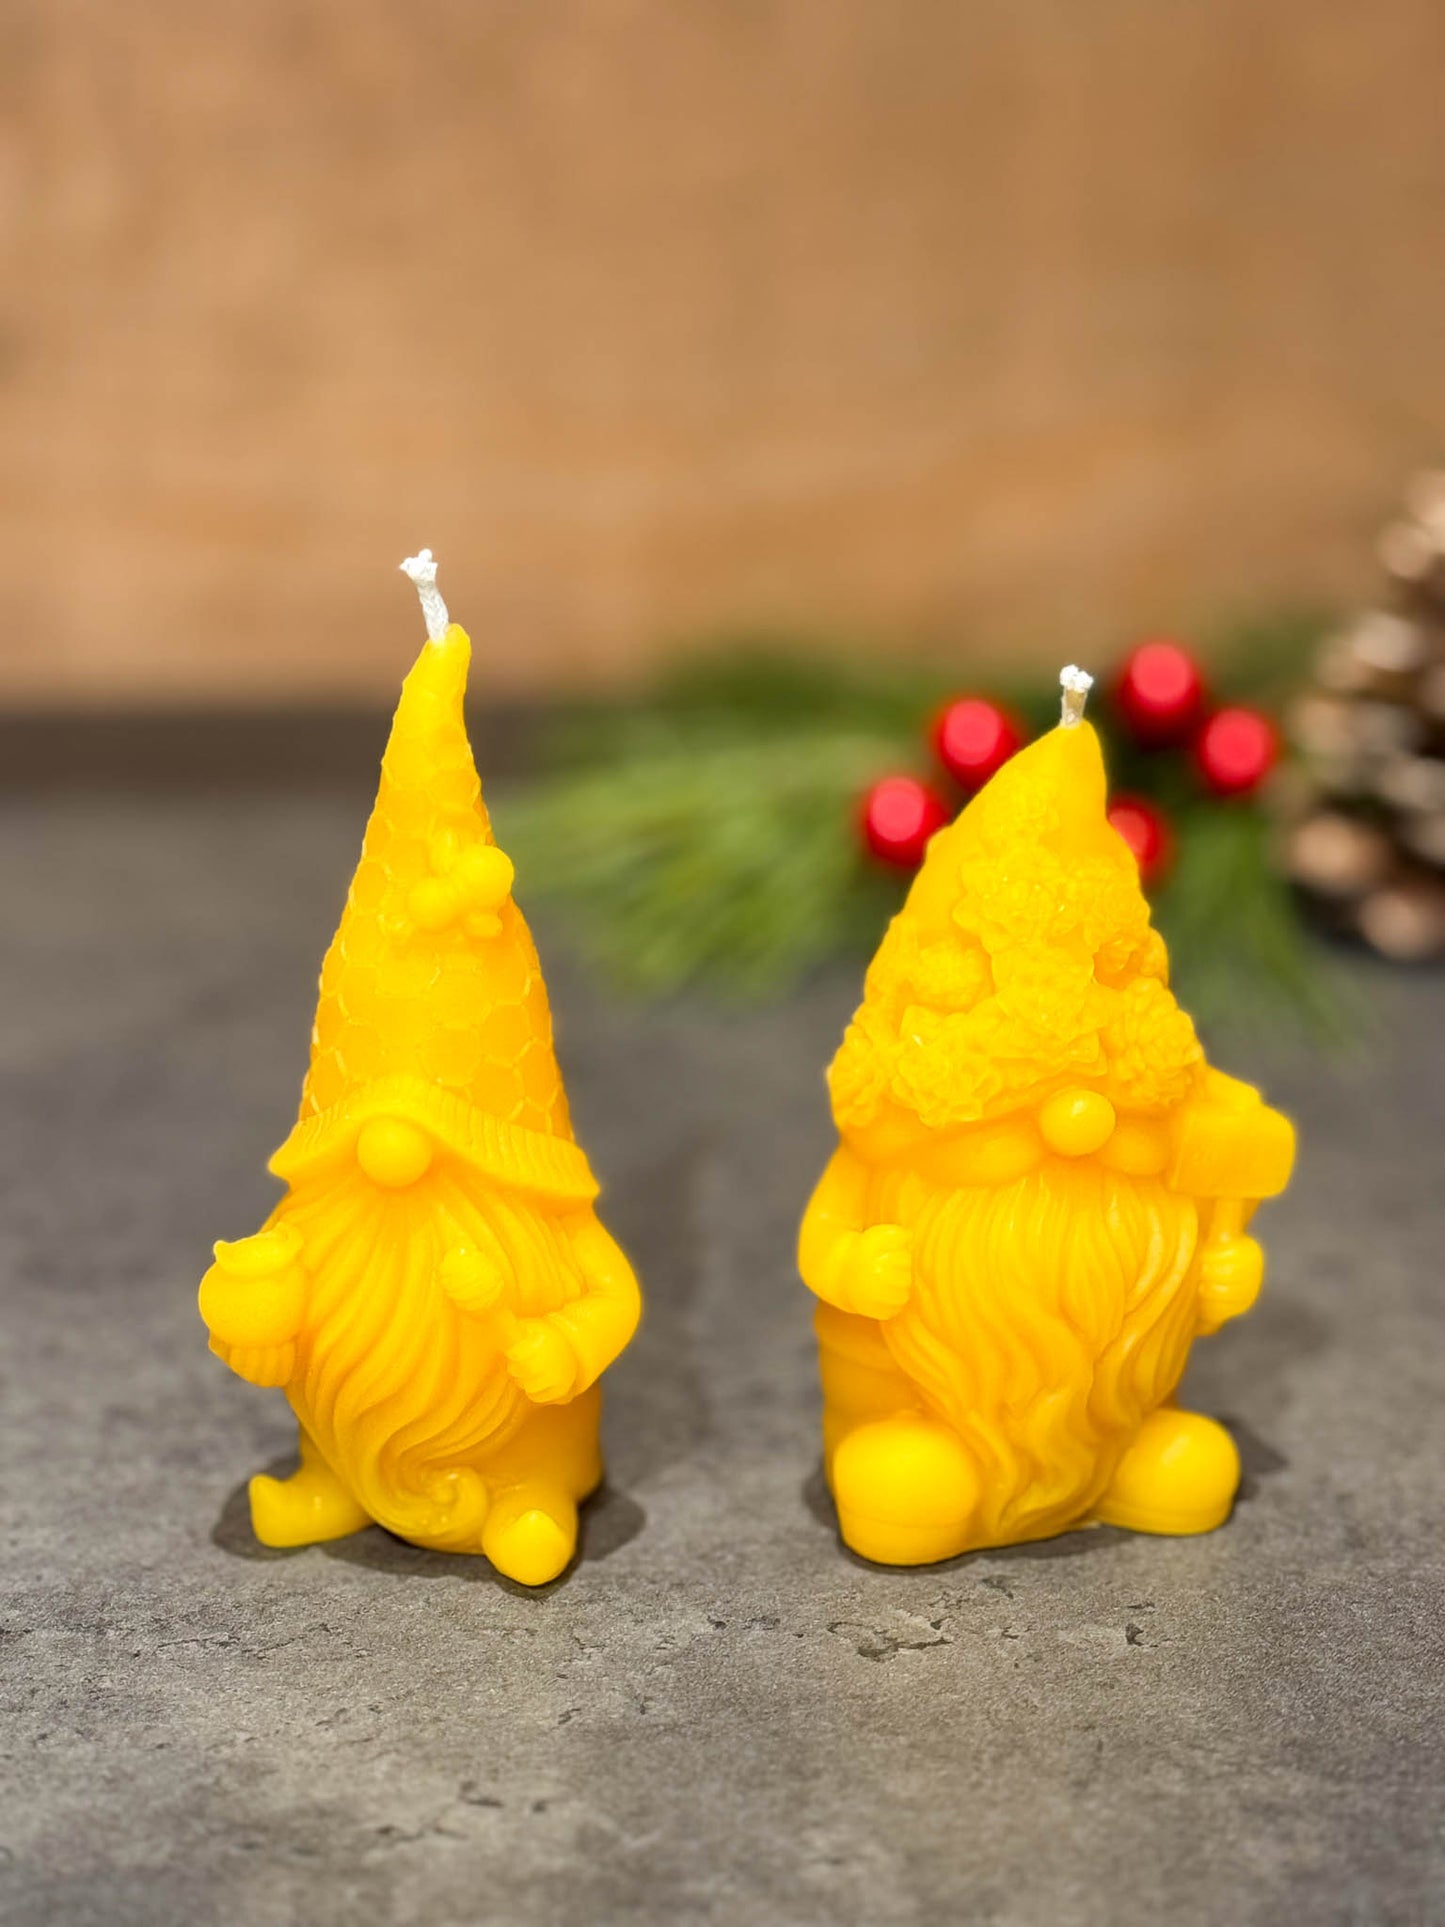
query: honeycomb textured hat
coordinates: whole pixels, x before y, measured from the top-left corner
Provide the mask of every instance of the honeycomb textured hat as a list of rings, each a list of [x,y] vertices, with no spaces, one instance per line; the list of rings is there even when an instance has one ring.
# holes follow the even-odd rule
[[[834,1117],[846,1135],[903,1114],[930,1129],[949,1130],[1035,1108],[1054,1088],[1082,1081],[1124,1111],[1161,1116],[1199,1090],[1206,1072],[1193,1023],[1170,994],[1165,944],[1151,928],[1134,857],[1105,817],[1105,772],[1096,734],[1087,724],[1054,730],[1014,756],[956,820],[932,839],[922,868],[869,969],[863,999],[829,1071]]]
[[[471,646],[463,629],[450,624],[426,646],[405,681],[382,764],[378,793],[338,930],[323,963],[310,1057],[297,1124],[270,1162],[273,1172],[288,1180],[350,1146],[369,1117],[382,1115],[415,1121],[484,1174],[545,1195],[584,1201],[598,1188],[573,1134],[556,1057],[546,988],[529,928],[510,894],[511,864],[495,843],[465,727],[463,703]]]

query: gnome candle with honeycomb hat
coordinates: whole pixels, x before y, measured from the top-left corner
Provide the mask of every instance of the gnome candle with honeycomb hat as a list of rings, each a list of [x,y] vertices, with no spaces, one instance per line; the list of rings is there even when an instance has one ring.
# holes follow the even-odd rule
[[[1194,1337],[1249,1309],[1262,1283],[1263,1253],[1245,1228],[1257,1202],[1282,1190],[1293,1162],[1294,1130],[1253,1089],[1208,1067],[1190,1021],[1169,992],[1164,944],[1151,928],[1134,855],[1108,822],[1101,748],[1082,712],[1090,678],[1066,669],[1062,725],[1015,755],[929,848],[922,868],[869,969],[864,997],[828,1075],[840,1143],[805,1213],[799,1268],[817,1298],[826,1466],[845,1542],[883,1564],[918,1564],[1102,1521],[1158,1533],[1207,1532],[1227,1518],[1240,1477],[1236,1447],[1220,1425],[1172,1403]]]
[[[340,925],[323,965],[310,1062],[297,1124],[270,1163],[289,1190],[258,1234],[218,1246],[199,1295],[213,1350],[244,1379],[284,1389],[299,1421],[300,1468],[289,1478],[253,1477],[249,1490],[254,1531],[269,1546],[295,1546],[345,1536],[374,1521],[421,1546],[485,1554],[505,1576],[530,1585],[554,1579],[574,1553],[578,1504],[600,1482],[598,1377],[628,1343],[640,1314],[638,1287],[628,1262],[594,1215],[597,1185],[573,1134],[554,1052],[547,994],[529,930],[511,895],[513,865],[494,842],[463,720],[469,638],[448,620],[428,551],[402,565],[419,587],[429,638],[404,684],[383,760],[378,795]]]

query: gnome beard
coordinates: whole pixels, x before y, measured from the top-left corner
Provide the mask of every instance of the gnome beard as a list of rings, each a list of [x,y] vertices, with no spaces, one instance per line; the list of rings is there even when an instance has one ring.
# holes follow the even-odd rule
[[[520,1316],[535,1318],[575,1300],[585,1289],[564,1224],[517,1193],[469,1183],[466,1170],[448,1160],[434,1166],[423,1195],[376,1185],[356,1166],[297,1184],[274,1218],[299,1232],[309,1279],[306,1312],[287,1395],[315,1452],[338,1475],[366,1515],[407,1539],[441,1549],[476,1551],[493,1494],[488,1476],[524,1425],[542,1412],[513,1382],[504,1351]],[[445,1262],[460,1249],[493,1273],[500,1292],[491,1309],[465,1310],[444,1282]],[[526,1281],[527,1303],[517,1302],[521,1279]]]
[[[1091,1511],[1142,1419],[1172,1393],[1184,1369],[1197,1319],[1197,1207],[1157,1181],[1073,1164],[1061,1186],[1057,1166],[1047,1162],[1009,1185],[916,1191],[912,1218],[913,1288],[905,1308],[881,1327],[888,1352],[932,1412],[957,1433],[979,1476],[979,1510],[971,1521],[970,1540],[983,1545],[1048,1535]],[[1078,1186],[1086,1178],[1091,1195],[1082,1205]],[[886,1203],[885,1216],[898,1211],[902,1198]]]

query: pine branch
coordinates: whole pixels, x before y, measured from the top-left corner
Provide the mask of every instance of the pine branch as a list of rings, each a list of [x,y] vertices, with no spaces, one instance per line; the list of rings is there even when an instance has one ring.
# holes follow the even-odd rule
[[[701,980],[746,997],[776,992],[857,938],[861,901],[876,903],[881,891],[859,851],[854,825],[857,795],[900,751],[894,737],[809,731],[751,741],[711,731],[701,742],[664,737],[610,765],[585,769],[501,801],[498,829],[535,895],[566,899],[582,945],[620,985],[646,994],[666,994]]]
[[[1257,808],[1239,804],[1196,805],[1180,824],[1178,864],[1155,905],[1155,921],[1169,946],[1174,982],[1182,1003],[1204,1026],[1221,1019],[1245,1028],[1284,1024],[1326,1042],[1344,1042],[1355,1029],[1346,997],[1317,940],[1304,927],[1289,888],[1269,860],[1270,825]]]
[[[559,773],[495,803],[499,831],[536,897],[565,901],[580,944],[622,988],[657,997],[699,982],[734,998],[774,995],[835,954],[872,950],[907,881],[873,863],[861,849],[856,811],[863,790],[883,774],[925,765],[927,722],[958,685],[939,667],[854,662],[753,649],[681,667],[644,704],[579,706],[561,720],[552,745]],[[1292,1025],[1320,1038],[1339,1038],[1352,1027],[1344,1000],[1270,858],[1268,822],[1253,802],[1220,803],[1202,791],[1184,756],[1145,751],[1122,739],[1106,746],[1115,788],[1150,795],[1172,818],[1178,835],[1179,861],[1156,906],[1183,1000],[1204,1022],[1224,1014]],[[1315,627],[1303,618],[1241,633],[1232,654],[1253,664],[1251,689],[1275,685]],[[1056,719],[1057,690],[1042,679],[1032,685],[994,691],[1038,732]]]

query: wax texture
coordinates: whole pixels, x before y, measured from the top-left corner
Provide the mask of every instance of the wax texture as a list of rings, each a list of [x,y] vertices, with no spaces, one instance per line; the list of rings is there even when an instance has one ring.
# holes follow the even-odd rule
[[[864,996],[828,1074],[839,1144],[806,1210],[798,1248],[802,1278],[816,1296],[826,1467],[844,1541],[864,1558],[913,1565],[1104,1521],[1158,1533],[1207,1532],[1227,1519],[1240,1478],[1237,1449],[1221,1425],[1172,1403],[1194,1339],[1249,1309],[1263,1282],[1263,1252],[1246,1228],[1256,1204],[1285,1187],[1294,1157],[1294,1129],[1250,1087],[1213,1069],[1169,988],[1165,945],[1151,926],[1134,856],[1105,818],[1106,776],[1096,734],[1087,722],[1057,728],[1016,755],[933,842],[868,971]]]
[[[511,1580],[538,1585],[559,1575],[575,1551],[578,1503],[601,1481],[598,1377],[631,1339],[641,1306],[633,1270],[593,1210],[598,1187],[572,1132],[544,981],[531,935],[511,893],[513,866],[494,841],[462,715],[471,645],[457,625],[426,645],[404,685],[382,765],[379,791],[340,925],[323,964],[311,1052],[297,1123],[270,1163],[288,1192],[255,1236],[217,1246],[199,1295],[213,1350],[243,1379],[284,1389],[299,1421],[300,1468],[288,1479],[259,1475],[249,1484],[253,1527],[264,1544],[290,1547],[344,1536],[374,1521],[421,1546],[485,1555]]]

